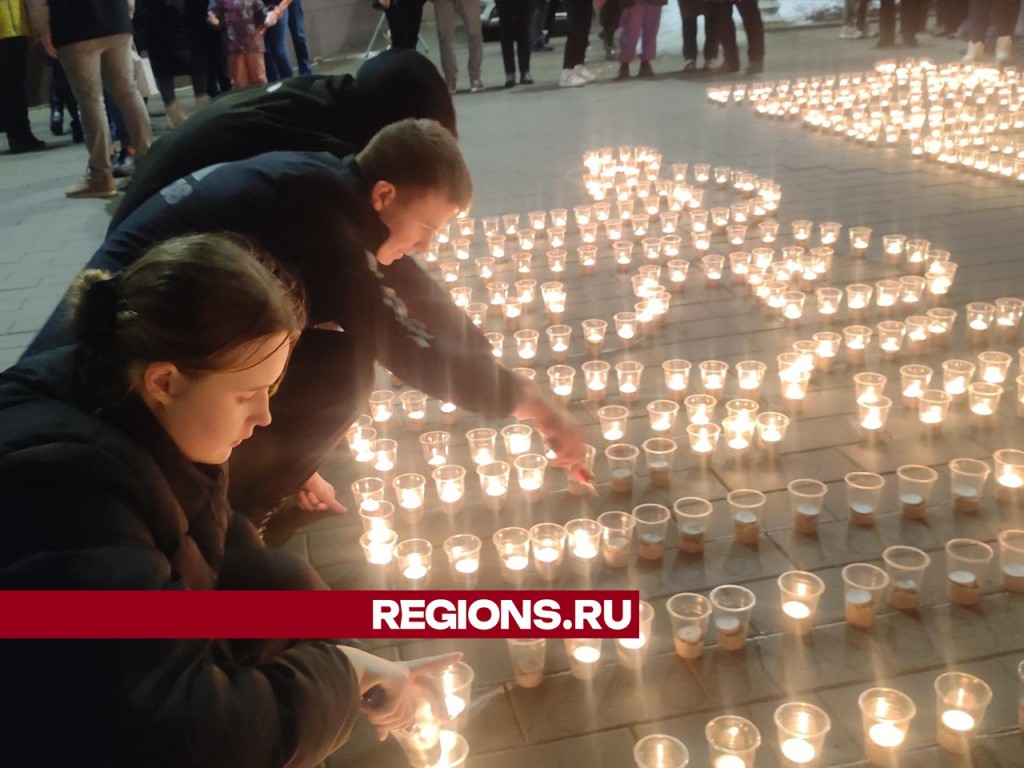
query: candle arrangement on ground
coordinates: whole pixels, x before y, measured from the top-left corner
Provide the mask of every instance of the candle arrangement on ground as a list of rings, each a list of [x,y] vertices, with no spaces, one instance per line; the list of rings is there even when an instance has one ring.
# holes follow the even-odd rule
[[[1015,358],[1001,347],[1016,340],[1024,302],[1010,298],[956,305],[951,297],[958,266],[925,239],[830,221],[779,222],[780,186],[741,169],[662,164],[654,149],[623,147],[585,153],[587,204],[510,218],[460,219],[463,237],[438,244],[433,263],[453,302],[479,328],[495,358],[549,392],[586,426],[593,485],[560,470],[543,438],[538,446],[529,424],[471,422],[457,429],[458,409],[396,383],[371,395],[368,415],[349,430],[347,443],[366,476],[353,483],[367,565],[392,588],[415,589],[431,582],[474,590],[493,563],[509,587],[570,588],[641,583],[641,627],[637,636],[614,640],[615,656],[597,638],[574,638],[564,642],[570,682],[581,689],[602,684],[608,667],[624,669],[646,686],[660,634],[670,629],[676,662],[692,664],[709,653],[740,660],[769,633],[784,631],[789,645],[813,654],[828,638],[818,628],[836,620],[829,603],[841,595],[845,622],[858,637],[878,637],[886,617],[943,603],[972,608],[994,589],[1024,593],[1024,532],[1004,526],[995,534],[910,546],[900,536],[959,516],[957,529],[989,514],[991,497],[1009,511],[1024,486],[1024,452],[1005,446],[982,461],[971,447],[949,462],[898,463],[873,460],[904,438],[943,447],[967,432],[977,441],[1002,440],[1001,423],[1024,410],[1024,372],[1015,396],[1005,395]],[[680,358],[688,352],[673,331],[692,296],[720,295],[750,309],[756,325],[777,332],[782,351]],[[844,385],[853,391],[846,408],[867,466],[826,478],[842,488],[788,471],[787,452],[807,451],[803,420],[821,417],[821,397]],[[744,582],[671,595],[662,608],[655,594],[644,594],[654,574],[674,575],[724,560],[727,570],[781,549],[795,563],[770,574],[779,599],[758,600]],[[861,700],[865,757],[876,765],[897,765],[914,714],[896,690],[865,685]],[[771,744],[785,766],[827,765],[829,716],[815,704],[795,702],[779,708]],[[751,768],[763,736],[749,720],[728,713],[708,721],[706,735],[712,768]],[[828,543],[841,525],[849,537],[876,536],[887,545],[842,569],[842,583],[813,564],[801,571],[787,547]],[[510,678],[518,688],[545,688],[547,645],[543,638],[509,640]],[[970,745],[984,713],[966,707],[935,732],[942,747]],[[580,285],[615,285],[622,305],[598,318]],[[932,557],[945,556],[947,578],[941,596],[924,589]],[[675,755],[671,741],[658,741],[635,759]],[[855,264],[878,270],[868,281],[843,284]],[[433,546],[443,552],[449,568],[431,568]],[[421,448],[409,452],[395,440],[407,433]]]

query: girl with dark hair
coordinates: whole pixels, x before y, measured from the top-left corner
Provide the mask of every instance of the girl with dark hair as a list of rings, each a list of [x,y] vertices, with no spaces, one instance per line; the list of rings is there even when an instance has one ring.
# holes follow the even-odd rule
[[[45,353],[0,375],[0,517],[5,525],[0,547],[0,589],[110,590],[321,589],[326,587],[305,561],[285,551],[264,548],[251,524],[228,506],[226,462],[238,445],[271,421],[270,402],[306,317],[299,300],[245,245],[220,234],[188,235],[157,246],[115,278],[97,270],[83,272],[73,289],[76,344]],[[347,740],[364,694],[378,686],[368,717],[381,734],[409,723],[415,695],[435,697],[419,685],[425,673],[452,662],[452,655],[402,665],[323,640],[10,640],[0,644],[0,749],[4,765],[149,766],[314,766]]]

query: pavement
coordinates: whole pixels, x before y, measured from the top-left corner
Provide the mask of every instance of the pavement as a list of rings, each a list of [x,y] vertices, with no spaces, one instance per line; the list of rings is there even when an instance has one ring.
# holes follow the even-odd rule
[[[598,678],[586,684],[570,676],[561,642],[548,642],[547,678],[538,689],[517,688],[503,641],[370,642],[384,656],[409,659],[459,648],[476,673],[467,735],[473,768],[523,766],[609,768],[630,765],[635,739],[652,732],[672,733],[689,745],[693,767],[709,765],[703,725],[720,713],[744,714],[762,729],[758,768],[782,765],[772,714],[781,702],[801,699],[823,706],[833,719],[821,766],[865,766],[857,695],[869,686],[888,685],[910,694],[918,705],[901,766],[1015,768],[1022,765],[1015,666],[1024,656],[1024,595],[1002,592],[993,568],[978,606],[966,608],[948,603],[943,545],[956,535],[993,542],[1001,529],[1024,527],[1020,508],[986,496],[977,516],[952,512],[945,466],[955,457],[989,458],[998,447],[1024,447],[1013,384],[1021,341],[989,341],[1015,357],[996,427],[972,427],[960,405],[941,435],[924,439],[914,416],[895,405],[883,442],[867,443],[858,435],[851,377],[858,369],[885,372],[893,395],[900,365],[869,355],[866,369],[840,362],[832,372],[815,374],[803,412],[792,426],[781,457],[735,461],[719,455],[708,470],[681,456],[668,491],[647,487],[643,473],[632,497],[611,493],[602,461],[596,466],[600,497],[582,499],[565,494],[560,471],[549,470],[547,496],[531,506],[515,495],[501,515],[484,510],[473,488],[460,515],[446,516],[432,504],[419,526],[400,525],[400,539],[415,534],[435,543],[433,587],[449,585],[440,545],[453,532],[474,532],[485,541],[479,587],[502,587],[489,537],[497,527],[595,516],[603,511],[697,494],[713,501],[717,510],[704,557],[680,554],[673,545],[658,564],[634,563],[623,572],[601,571],[593,585],[637,589],[656,609],[651,654],[641,674],[618,667],[609,641]],[[944,359],[977,355],[962,333],[964,303],[1024,294],[1024,271],[1019,267],[1021,186],[912,159],[902,150],[858,146],[781,121],[757,118],[750,109],[709,105],[704,88],[722,79],[682,76],[678,42],[664,35],[655,80],[613,82],[618,62],[603,62],[596,37],[590,49],[598,82],[576,90],[555,87],[561,52],[536,55],[532,69],[538,85],[455,97],[462,145],[474,175],[476,216],[568,207],[584,202],[581,156],[588,149],[626,144],[656,146],[670,162],[706,163],[744,169],[782,184],[782,232],[791,220],[835,221],[928,239],[961,266],[948,305],[961,312],[952,347],[921,359],[937,368]],[[65,200],[61,191],[85,169],[85,150],[59,138],[48,152],[0,159],[0,368],[12,364],[102,237],[113,203]],[[665,328],[627,353],[610,348],[604,359],[636,358],[649,366],[626,438],[638,444],[648,433],[642,402],[663,395],[656,366],[665,358],[766,361],[774,377],[774,356],[826,326],[811,318],[792,329],[766,317],[739,286],[703,287],[697,268],[685,293],[674,300]],[[699,661],[685,662],[673,655],[664,601],[678,591],[706,592],[723,582],[747,585],[759,598],[745,652],[708,648]],[[918,612],[882,610],[873,629],[857,630],[843,621],[841,568],[851,562],[879,562],[882,549],[897,542],[920,547],[933,556]],[[282,545],[307,558],[334,588],[399,588],[396,579],[369,571],[357,545],[360,523],[354,512],[304,524],[290,537],[277,530]],[[869,41],[838,41],[836,28],[793,30],[768,36],[765,80],[869,69],[880,56]],[[993,687],[994,695],[971,758],[957,758],[936,747],[934,677],[950,667],[974,673]],[[628,280],[610,270],[606,254],[597,276],[580,277],[572,263],[564,279],[569,295],[566,323],[610,315],[633,305]],[[781,632],[775,578],[792,568],[814,571],[827,587],[811,636],[800,641]],[[907,521],[897,510],[895,468],[908,462],[935,466],[941,478],[924,521]],[[815,477],[830,486],[818,537],[793,532],[784,486],[797,477]],[[887,482],[875,527],[851,525],[842,489],[842,476],[857,468],[880,472]],[[734,543],[724,502],[727,490],[757,488],[769,495],[762,534],[753,548]],[[360,727],[329,766],[400,766],[404,760],[392,741],[379,745]],[[840,249],[828,280],[838,286],[901,274],[882,263],[877,240],[865,260],[853,261]],[[960,56],[960,43],[923,37],[920,48],[883,53],[948,61]],[[348,484],[362,474],[344,451],[333,457],[324,470],[349,505]],[[396,423],[388,431],[400,441],[400,470],[427,473],[414,436]],[[593,405],[575,401],[570,408],[593,444],[603,448]],[[469,465],[463,431],[487,423],[466,413],[453,431],[453,460]],[[494,85],[503,80],[497,44],[487,44],[483,80]],[[779,410],[778,387],[766,386],[762,410]],[[49,139],[45,109],[32,113],[38,136]],[[537,280],[549,279],[542,256],[534,260]],[[355,59],[332,63],[337,71],[350,71],[360,63]],[[569,364],[587,359],[575,340]],[[578,589],[582,581],[567,575],[559,585]],[[529,320],[543,330],[543,313],[534,309]],[[729,202],[726,192],[710,191],[713,201]],[[488,330],[502,330],[499,318],[489,318]],[[480,295],[479,280],[463,278]],[[165,124],[152,105],[158,130]]]

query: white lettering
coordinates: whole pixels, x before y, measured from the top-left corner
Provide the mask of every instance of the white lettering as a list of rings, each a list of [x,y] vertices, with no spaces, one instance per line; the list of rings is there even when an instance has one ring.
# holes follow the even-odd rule
[[[557,629],[561,624],[561,617],[559,611],[560,607],[557,601],[545,598],[537,601],[533,606],[534,612],[534,620],[533,627],[539,630],[548,631]]]
[[[574,628],[577,632],[586,628],[597,630],[601,629],[599,618],[601,614],[602,607],[599,601],[587,599],[580,599],[575,602],[576,619]]]
[[[455,614],[456,608],[449,600],[435,600],[428,604],[426,613],[427,619],[427,623],[431,629],[440,630],[446,630],[457,629],[457,617]],[[437,615],[441,612],[441,616]]]
[[[402,600],[402,606],[403,610],[402,614],[401,629],[406,630],[421,630],[425,629],[425,601],[421,599],[415,600]]]
[[[396,630],[400,628],[394,618],[399,614],[400,607],[398,602],[393,600],[373,600],[373,605],[372,624],[374,630],[381,630],[386,622],[388,629]]]
[[[617,631],[626,629],[630,623],[632,615],[633,603],[628,600],[617,601],[611,600],[605,600],[604,613],[604,623],[609,629]],[[622,607],[622,616],[617,621],[614,617],[614,608],[618,602]]]

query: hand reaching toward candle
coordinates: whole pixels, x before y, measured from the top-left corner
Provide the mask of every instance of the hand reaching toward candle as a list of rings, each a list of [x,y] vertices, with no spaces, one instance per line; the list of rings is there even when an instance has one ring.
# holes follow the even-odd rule
[[[532,419],[536,430],[542,435],[556,455],[553,465],[571,469],[582,468],[585,479],[589,480],[589,474],[584,467],[585,463],[585,454],[584,441],[580,430],[573,424],[570,416],[565,410],[543,394],[535,385],[531,385],[512,413],[513,417],[519,419]]]
[[[328,510],[337,514],[343,514],[347,512],[347,508],[337,501],[335,488],[318,473],[314,473],[299,490],[297,494],[297,502],[301,508],[308,511],[319,510]]]
[[[377,729],[380,740],[385,740],[390,732],[409,726],[412,722],[417,707],[424,699],[430,703],[432,710],[442,722],[447,719],[443,693],[439,681],[434,675],[462,658],[462,653],[456,652],[404,662],[392,662],[361,650],[346,646],[338,646],[355,668],[363,701],[363,710],[369,720]]]

